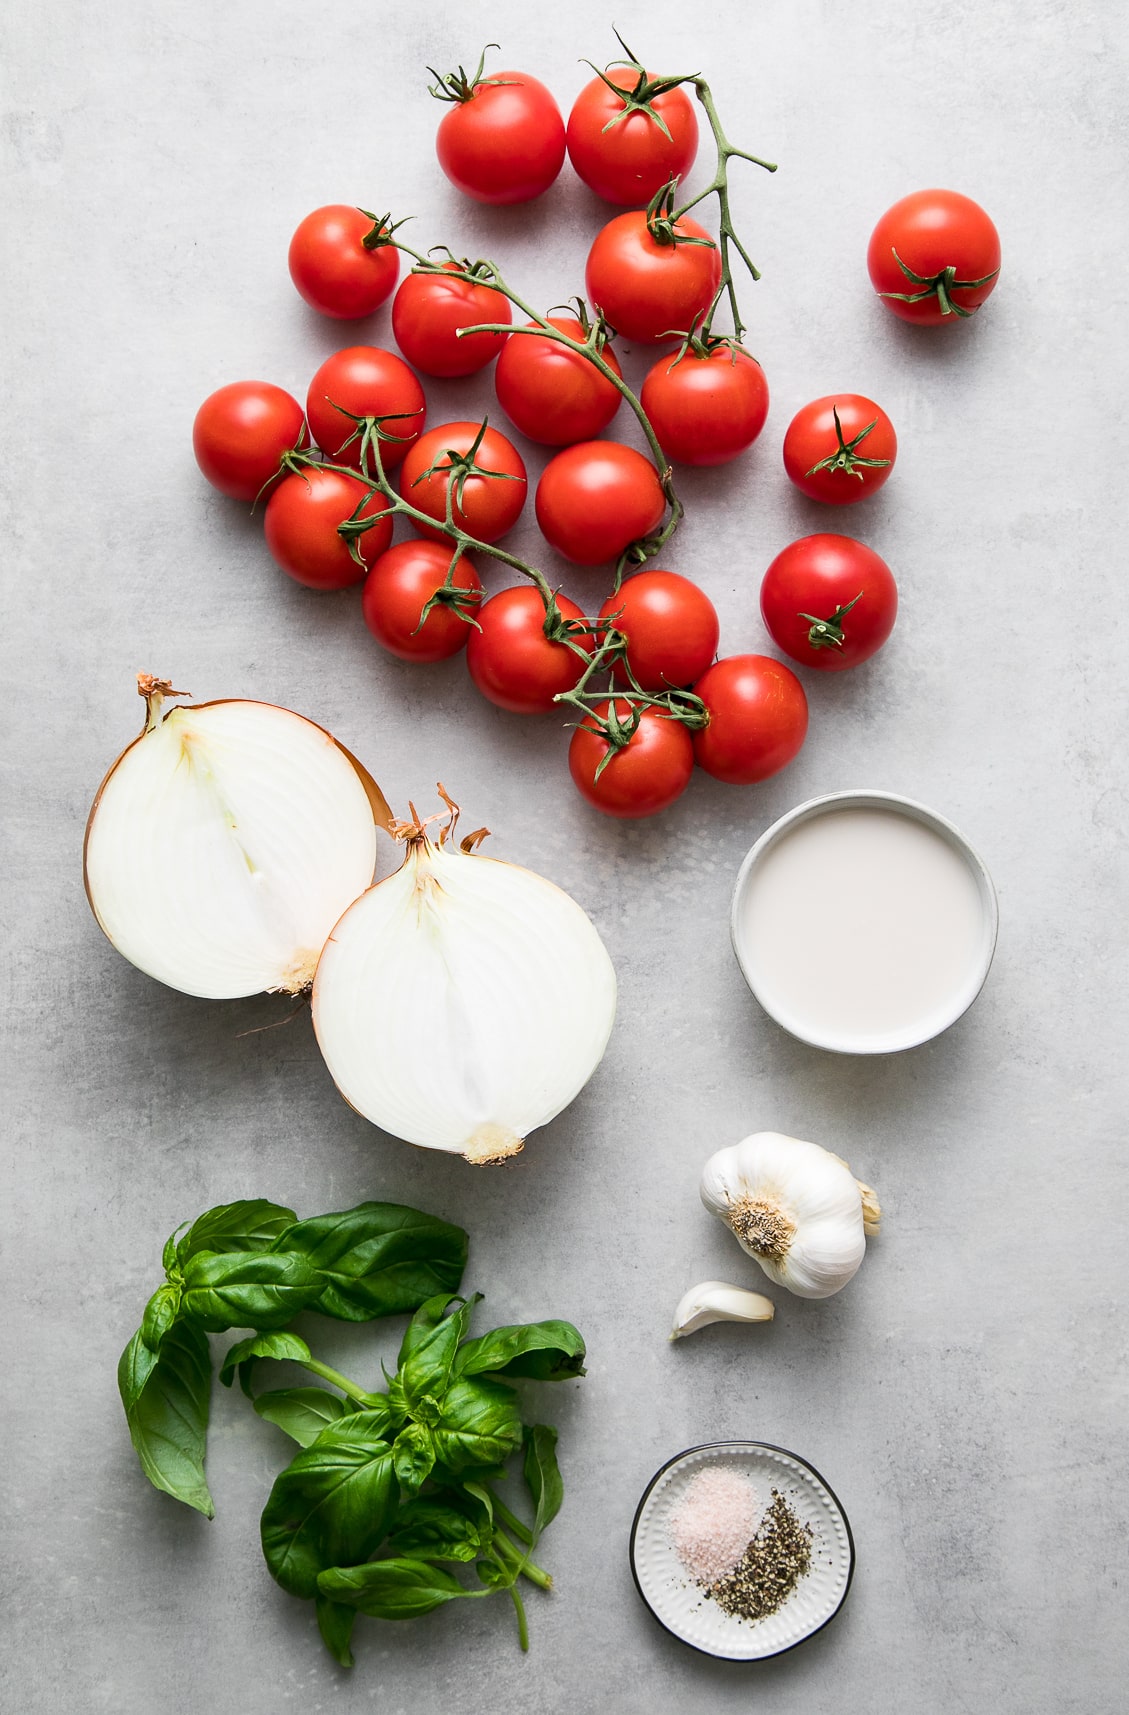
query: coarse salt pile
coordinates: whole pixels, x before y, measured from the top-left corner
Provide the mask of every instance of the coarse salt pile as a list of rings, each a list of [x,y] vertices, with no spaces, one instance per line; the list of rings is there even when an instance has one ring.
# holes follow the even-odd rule
[[[693,1475],[669,1517],[669,1532],[681,1564],[699,1583],[712,1584],[727,1574],[738,1564],[758,1525],[762,1508],[756,1490],[746,1477],[722,1466],[710,1466]]]

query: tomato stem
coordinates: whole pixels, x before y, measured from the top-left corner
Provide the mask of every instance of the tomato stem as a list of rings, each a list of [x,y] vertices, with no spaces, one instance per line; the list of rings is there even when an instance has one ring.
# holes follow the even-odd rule
[[[955,265],[950,265],[931,277],[916,273],[901,258],[895,248],[891,246],[891,252],[906,280],[922,289],[912,293],[880,292],[879,296],[913,304],[936,295],[943,317],[952,314],[964,319],[970,318],[980,306],[965,307],[957,303],[952,296],[953,290],[969,290],[976,289],[995,279],[999,272],[999,267],[977,280],[957,280]]]
[[[888,459],[866,457],[858,453],[857,448],[876,426],[878,421],[876,417],[847,442],[844,438],[837,407],[833,405],[833,416],[838,446],[834,452],[816,463],[804,475],[809,478],[820,471],[837,472],[855,476],[861,481],[865,481],[861,467],[872,468],[887,468],[892,462]]]

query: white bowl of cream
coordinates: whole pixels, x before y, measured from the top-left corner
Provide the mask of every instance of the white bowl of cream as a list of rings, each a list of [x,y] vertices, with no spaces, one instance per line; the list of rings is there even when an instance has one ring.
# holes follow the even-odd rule
[[[873,1054],[901,1051],[932,1039],[962,1015],[979,993],[992,963],[999,913],[993,883],[980,857],[951,823],[921,803],[887,792],[854,790],[831,794],[803,803],[773,824],[747,854],[736,881],[731,918],[731,940],[744,977],[765,1011],[792,1034],[809,1044],[840,1053]]]

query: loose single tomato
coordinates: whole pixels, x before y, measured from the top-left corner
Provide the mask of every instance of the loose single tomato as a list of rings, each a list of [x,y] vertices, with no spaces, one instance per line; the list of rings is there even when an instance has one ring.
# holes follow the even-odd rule
[[[694,749],[689,731],[681,721],[644,708],[630,740],[608,757],[610,746],[605,736],[596,728],[596,721],[607,718],[611,704],[600,703],[574,732],[569,749],[569,770],[575,785],[587,803],[609,815],[624,819],[639,819],[663,811],[681,795],[691,779],[694,763]],[[622,722],[629,717],[630,705],[616,701],[617,718]]]
[[[692,580],[658,568],[641,571],[627,579],[618,593],[606,599],[598,614],[627,638],[626,661],[641,689],[653,692],[690,685],[706,670],[718,649],[719,617],[709,597]],[[621,663],[616,666],[617,677],[627,682]]]
[[[721,281],[720,252],[708,233],[688,215],[675,222],[639,210],[615,216],[597,235],[591,247],[586,268],[586,292],[611,327],[627,339],[654,344],[685,334],[712,303]]]
[[[595,438],[608,426],[620,406],[621,394],[590,360],[544,334],[517,332],[504,346],[495,369],[495,387],[500,404],[516,427],[531,439],[547,445],[561,446]],[[585,331],[576,317],[561,315],[546,317],[553,328],[583,343]],[[603,344],[600,354],[617,375],[622,373],[611,343]]]
[[[356,538],[365,564],[360,566],[351,555],[346,541],[338,532],[338,526],[350,518],[369,494],[360,517],[375,516],[388,510],[388,500],[358,479],[317,467],[287,475],[270,496],[263,521],[268,548],[278,565],[299,583],[321,590],[338,590],[357,583],[365,577],[367,566],[388,548],[392,534],[392,518],[385,518]]]
[[[357,319],[371,314],[393,292],[399,273],[399,252],[391,244],[374,242],[382,227],[379,219],[360,209],[346,205],[327,205],[312,212],[299,224],[289,245],[288,264],[293,283],[303,299],[322,314],[339,319]]]
[[[469,599],[437,602],[422,620],[424,608],[445,587],[452,556],[451,547],[415,538],[398,544],[377,558],[368,573],[362,594],[362,614],[367,627],[381,645],[402,660],[430,663],[446,659],[465,647],[472,630],[471,618],[477,611],[476,597],[481,597],[482,584],[469,557],[461,555],[451,579],[456,590],[469,592]]]
[[[487,600],[477,612],[478,628],[473,629],[467,646],[467,665],[475,685],[488,700],[508,711],[521,714],[539,714],[554,711],[556,694],[573,689],[585,668],[585,655],[592,651],[592,634],[582,631],[573,638],[578,649],[545,635],[546,610],[538,589],[528,584],[504,589]],[[583,621],[582,609],[559,593],[554,598],[561,620],[572,622]]]
[[[752,445],[764,426],[769,406],[768,388],[760,364],[740,347],[725,340],[704,354],[689,347],[672,361],[662,356],[649,372],[642,386],[641,402],[668,457],[688,465],[707,466],[729,462]]]
[[[771,563],[763,579],[760,598],[763,621],[777,645],[796,661],[821,671],[840,671],[856,666],[876,653],[888,638],[896,620],[898,601],[896,582],[886,563],[866,545],[847,537],[823,532],[790,543]]]
[[[669,179],[684,176],[694,164],[698,143],[698,128],[694,107],[682,87],[666,88],[638,65],[612,68],[585,85],[571,109],[567,130],[567,148],[573,167],[585,184],[608,202],[635,207],[645,206]]]
[[[731,784],[751,784],[771,777],[791,762],[802,746],[808,725],[808,703],[802,686],[793,671],[774,658],[754,654],[728,657],[714,663],[693,688],[705,703],[710,717],[709,724],[692,735],[696,763],[712,777]]]
[[[315,440],[331,460],[358,466],[361,449],[354,417],[371,416],[380,418],[380,452],[385,471],[398,467],[423,430],[426,417],[425,396],[416,375],[399,356],[374,346],[353,346],[334,353],[319,367],[309,386],[306,405],[307,420]]]
[[[541,531],[552,546],[576,564],[593,565],[615,560],[631,543],[650,534],[659,525],[667,504],[655,466],[639,452],[613,441],[593,440],[565,448],[549,461],[538,483],[535,511]]]
[[[431,93],[453,104],[438,127],[436,146],[439,163],[451,183],[473,199],[492,206],[527,202],[547,191],[558,176],[565,155],[565,128],[561,113],[550,91],[535,78],[517,71],[500,71],[483,79],[481,60],[475,77],[469,80],[464,73],[447,75]]]
[[[803,407],[791,421],[783,442],[783,460],[788,477],[809,498],[833,504],[852,504],[877,491],[890,477],[897,454],[897,439],[892,423],[881,407],[863,395],[843,394],[824,396]]]
[[[199,408],[193,424],[193,449],[199,467],[211,485],[238,500],[254,501],[267,484],[281,475],[280,460],[284,452],[307,444],[301,406],[288,392],[272,384],[255,380],[228,384],[210,395]]]
[[[1002,258],[997,230],[986,212],[970,198],[948,190],[934,189],[913,193],[894,204],[880,219],[869,242],[867,263],[871,281],[886,307],[901,320],[935,326],[969,317],[983,304],[996,285]]]
[[[408,361],[427,375],[444,378],[464,377],[484,369],[498,354],[508,335],[495,333],[477,333],[458,338],[458,329],[483,324],[510,323],[512,319],[509,299],[469,272],[460,262],[450,261],[438,272],[411,272],[402,281],[391,306],[394,337]]]
[[[478,422],[453,422],[433,428],[411,447],[403,464],[400,481],[401,497],[438,522],[446,519],[448,484],[454,483],[453,521],[459,528],[483,542],[496,542],[515,524],[523,508],[527,491],[526,466],[508,438]],[[412,520],[413,527],[430,539],[446,543],[449,539],[443,529]]]

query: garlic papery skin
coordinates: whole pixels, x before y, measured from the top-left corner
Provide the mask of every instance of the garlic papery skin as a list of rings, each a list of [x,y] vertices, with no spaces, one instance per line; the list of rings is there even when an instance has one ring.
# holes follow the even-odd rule
[[[84,855],[85,885],[95,917],[114,946],[139,969],[184,994],[225,1000],[270,991],[297,993],[309,986],[324,942],[346,907],[371,883],[376,860],[376,817],[391,819],[378,789],[356,761],[323,728],[288,710],[255,701],[230,700],[161,710],[165,697],[177,694],[167,682],[138,676],[148,710],[145,729],[112,766],[97,794],[87,825]]]
[[[675,1312],[671,1341],[687,1336],[712,1323],[720,1321],[747,1323],[772,1321],[776,1308],[767,1297],[727,1283],[710,1280],[691,1288],[679,1302]]]
[[[860,1184],[840,1158],[816,1144],[772,1132],[760,1132],[711,1156],[704,1169],[699,1189],[705,1206],[731,1228],[741,1245],[773,1280],[799,1297],[814,1299],[830,1296],[847,1284],[862,1263],[867,1233],[877,1232],[881,1214],[874,1192]]]
[[[313,1020],[319,1046],[340,1092],[354,1108],[388,1133],[422,1147],[457,1153],[474,1162],[498,1161],[519,1151],[527,1134],[551,1120],[584,1086],[603,1056],[615,1017],[616,985],[612,964],[592,922],[570,896],[535,873],[457,846],[435,844],[418,827],[409,835],[405,865],[357,900],[334,929],[320,959],[312,993]]]

